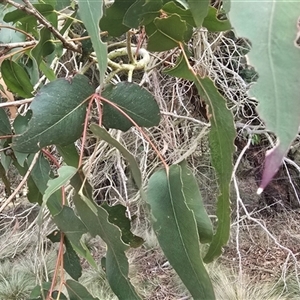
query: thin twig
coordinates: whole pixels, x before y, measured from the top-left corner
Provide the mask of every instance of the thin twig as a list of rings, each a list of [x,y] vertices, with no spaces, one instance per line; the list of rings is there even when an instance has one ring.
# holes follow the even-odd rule
[[[8,25],[0,24],[0,28],[4,28],[13,30],[19,32],[23,34],[32,40],[35,40],[34,37],[27,32],[22,30],[22,29],[12,26]],[[0,45],[3,46],[3,44]]]
[[[19,106],[27,103],[31,103],[34,99],[35,98],[28,98],[30,99],[25,99],[16,101],[1,103],[0,104],[0,108],[7,107],[15,106]]]
[[[66,40],[54,26],[42,15],[37,11],[35,7],[31,4],[29,0],[24,0],[22,1],[26,4],[24,5],[15,2],[11,0],[2,0],[1,2],[9,4],[17,8],[18,9],[23,11],[29,15],[33,15],[38,21],[51,31],[53,35],[61,41],[64,47],[72,51],[74,51],[80,53],[82,52],[80,45],[75,46],[77,45]]]
[[[27,171],[22,180],[18,186],[15,190],[10,196],[2,205],[0,208],[0,213],[4,210],[7,205],[11,202],[18,193],[22,187],[26,182],[34,166],[38,159],[39,155],[40,152],[37,152],[34,156],[34,157]]]

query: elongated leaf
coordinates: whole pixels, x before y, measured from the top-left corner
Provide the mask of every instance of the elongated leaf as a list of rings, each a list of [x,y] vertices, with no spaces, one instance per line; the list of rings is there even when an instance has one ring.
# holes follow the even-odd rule
[[[84,286],[77,282],[72,280],[67,280],[66,282],[66,286],[70,299],[71,300],[99,300],[99,298],[94,298],[87,290]]]
[[[203,22],[205,17],[207,16],[210,2],[209,0],[203,0],[199,1],[191,0],[187,0],[187,2],[192,13],[197,27],[202,27]]]
[[[11,186],[8,178],[7,177],[5,169],[2,164],[0,160],[0,177],[5,187],[5,190],[7,195],[11,195]]]
[[[211,242],[213,235],[213,229],[211,221],[209,218],[203,203],[202,197],[200,193],[196,179],[188,168],[185,160],[180,163],[182,172],[181,176],[182,182],[182,186],[183,194],[185,195],[186,203],[189,209],[193,211],[194,215],[197,225],[199,237],[201,243],[207,243]]]
[[[114,293],[121,299],[127,300],[128,299],[140,299],[128,277],[128,261],[125,252],[129,247],[122,241],[121,234],[121,230],[113,224],[109,222],[108,218],[109,216],[106,210],[101,207],[97,207],[97,216],[94,213],[84,201],[82,201],[79,195],[75,195],[74,202],[80,218],[93,236],[99,235],[107,245],[106,264],[106,273],[108,281]]]
[[[107,48],[106,44],[102,42],[100,35],[100,31],[99,24],[101,18],[103,14],[103,10],[104,0],[98,0],[97,1],[91,0],[78,0],[79,9],[79,13],[82,20],[91,38],[94,50],[95,50],[99,68],[100,76],[100,83],[104,82],[106,67],[107,69]]]
[[[32,49],[31,54],[37,62],[38,66],[39,66],[43,59],[45,57],[49,55],[54,51],[55,47],[51,40],[52,38],[51,33],[48,28],[44,28],[40,30],[40,36],[38,44]]]
[[[70,207],[64,206],[62,210],[57,214],[53,216],[54,221],[60,230],[65,233],[68,239],[71,243],[73,248],[76,252],[82,256],[95,268],[98,268],[90,252],[87,247],[82,240],[82,235],[88,233],[86,226],[83,223],[75,214],[73,210]]]
[[[32,111],[32,117],[25,132],[17,137],[13,138],[13,149],[20,152],[29,153],[37,152],[39,149],[52,144],[67,145],[72,143],[79,138],[82,133],[87,104],[85,100],[92,94],[94,90],[87,77],[78,74],[73,79],[57,79],[44,86],[39,92],[32,103],[30,107]]]
[[[152,94],[145,89],[134,83],[122,82],[115,85],[110,85],[102,92],[102,96],[115,104],[141,127],[150,127],[158,125],[160,120],[160,113],[159,108]],[[133,123],[125,116],[110,104],[105,102],[103,104],[103,124],[108,128],[112,128],[119,129],[123,131],[126,131],[133,126]]]
[[[91,130],[95,135],[96,136],[103,140],[107,142],[119,150],[128,162],[135,182],[139,190],[142,186],[142,179],[141,172],[137,163],[134,156],[123,146],[115,139],[112,137],[110,135],[104,128],[102,128],[95,124],[92,124],[90,128],[91,128]]]
[[[74,279],[77,280],[81,277],[82,273],[82,269],[80,261],[80,259],[77,254],[74,250],[71,243],[70,242],[66,236],[64,236],[64,240],[65,250],[63,257],[63,264],[64,268],[69,275]],[[57,230],[54,230],[54,231],[46,237],[53,243],[59,243],[61,238],[61,232]]]
[[[148,201],[150,205],[154,229],[161,247],[169,261],[191,294],[194,299],[215,299],[213,288],[201,257],[197,226],[194,214],[187,204],[187,198],[189,195],[185,194],[184,188],[182,167],[178,165],[174,165],[169,168],[168,176],[165,170],[161,170],[154,173],[149,180],[148,189]]]
[[[11,92],[16,93],[21,97],[26,98],[32,97],[32,95],[33,87],[31,83],[28,75],[24,69],[23,67],[13,61],[9,60],[4,60],[1,65],[1,71],[3,79],[5,83],[10,90]]]
[[[8,135],[12,133],[10,122],[6,113],[4,109],[2,108],[0,108],[0,135]]]
[[[65,163],[70,166],[77,168],[79,163],[79,156],[76,148],[74,144],[70,144],[66,146],[57,146],[57,149],[59,153],[63,158]]]
[[[80,259],[74,250],[71,244],[67,238],[65,238],[65,252],[63,256],[64,264],[64,268],[69,275],[75,280],[77,280],[81,277],[82,273],[82,269]]]
[[[28,15],[25,11],[20,9],[16,9],[16,10],[10,12],[5,15],[4,20],[6,22],[11,22],[15,23],[20,21],[24,22],[28,22],[30,18],[31,19],[36,19],[34,16]],[[33,5],[42,15],[46,16],[52,13],[53,13],[53,6],[52,6],[49,4],[43,4],[38,3]]]
[[[259,75],[257,83],[253,85],[250,91],[251,95],[256,97],[259,101],[258,112],[260,116],[266,124],[267,128],[275,133],[278,139],[276,147],[267,153],[264,171],[260,189],[261,192],[272,178],[277,171],[291,143],[297,135],[300,123],[300,78],[299,74],[300,64],[300,51],[295,42],[297,35],[297,25],[299,21],[300,1],[263,1],[254,3],[244,0],[231,2],[230,18],[233,25],[236,29],[238,35],[251,39],[252,49],[249,53],[250,62],[255,68]],[[256,26],[263,21],[264,26]],[[251,11],[251,19],[247,12]]]
[[[31,177],[35,185],[40,193],[35,195],[30,195],[30,197],[37,197],[35,201],[40,201],[40,195],[41,193],[43,196],[47,188],[48,181],[54,177],[48,160],[44,158],[42,154],[40,154],[36,163],[33,168],[31,172]],[[62,207],[61,201],[61,191],[58,191],[50,196],[47,206],[49,210],[52,215],[56,214],[61,211]],[[33,156],[34,155],[30,155],[27,162],[25,166],[28,168],[32,160]],[[32,193],[35,189],[35,187],[29,186],[29,188],[33,187],[33,190],[28,190]],[[32,200],[35,198],[31,198]]]
[[[69,166],[63,166],[58,169],[58,177],[49,180],[47,186],[48,186],[46,190],[43,197],[43,201],[45,204],[52,194],[53,194],[58,190],[69,182],[72,177],[76,174],[77,170],[76,168]]]
[[[234,139],[236,134],[233,119],[231,112],[227,109],[225,100],[220,94],[212,81],[208,78],[201,78],[188,68],[186,60],[182,57],[180,57],[175,67],[165,72],[168,74],[194,81],[197,88],[198,92],[208,105],[208,115],[211,125],[211,129],[209,135],[209,140],[212,165],[215,169],[220,193],[218,197],[217,209],[218,225],[217,230],[210,245],[208,252],[204,259],[205,263],[211,261],[222,253],[222,247],[228,242],[230,231],[230,191],[229,186],[233,169],[232,156],[235,150],[234,143]]]

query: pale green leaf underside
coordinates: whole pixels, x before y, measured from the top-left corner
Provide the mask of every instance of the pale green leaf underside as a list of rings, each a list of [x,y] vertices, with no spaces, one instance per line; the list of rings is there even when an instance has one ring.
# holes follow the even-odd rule
[[[105,73],[107,66],[107,48],[106,44],[102,42],[100,35],[100,30],[99,23],[101,18],[103,14],[103,10],[104,0],[98,0],[96,1],[92,0],[78,0],[79,10],[80,17],[84,24],[91,38],[94,50],[95,50],[99,68],[100,76],[100,83],[103,83],[105,77]]]
[[[300,1],[278,1],[274,0],[253,2],[244,0],[238,1],[231,1],[230,19],[238,35],[247,38],[251,41],[252,48],[249,54],[250,63],[254,66],[259,74],[259,78],[257,83],[253,85],[250,94],[258,99],[259,103],[258,110],[260,116],[266,124],[267,128],[276,134],[280,143],[273,155],[266,165],[263,186],[265,186],[272,177],[272,175],[278,168],[282,159],[296,135],[300,124],[300,48],[295,46],[295,42],[297,35],[297,22],[300,15]],[[261,24],[263,19],[263,27],[256,24]],[[251,11],[251,17],[248,16]]]

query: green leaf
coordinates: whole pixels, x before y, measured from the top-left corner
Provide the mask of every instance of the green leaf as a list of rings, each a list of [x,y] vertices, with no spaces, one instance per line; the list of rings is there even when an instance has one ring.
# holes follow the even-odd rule
[[[259,105],[257,109],[260,116],[266,124],[267,129],[275,133],[278,139],[276,147],[267,153],[264,172],[260,188],[262,189],[266,186],[278,169],[290,145],[298,133],[300,122],[300,99],[299,95],[300,79],[299,73],[300,65],[300,49],[296,44],[296,40],[299,28],[299,21],[300,1],[273,1],[251,2],[242,0],[231,2],[230,20],[236,29],[238,35],[249,39],[252,45],[252,49],[248,55],[251,63],[255,68],[259,75],[258,81],[250,88],[250,95],[258,99]],[[264,26],[256,26],[263,21]],[[251,19],[247,12],[251,11]]]
[[[72,280],[67,280],[65,285],[67,289],[69,296],[70,300],[99,300],[99,298],[94,298],[87,290],[84,286],[77,282]]]
[[[134,4],[135,0],[126,0],[128,1],[120,0],[115,0],[113,4],[107,9],[106,8],[105,14],[102,18],[100,22],[100,26],[102,31],[108,31],[109,35],[117,37],[119,37],[130,29],[130,27],[124,25],[123,20],[125,14],[131,5]]]
[[[91,38],[98,62],[99,69],[100,75],[100,83],[103,83],[105,78],[105,74],[107,66],[107,49],[106,44],[102,42],[100,35],[100,31],[99,24],[101,17],[102,19],[104,0],[98,0],[97,1],[91,0],[78,0],[79,10],[79,14]]]
[[[168,175],[165,170],[161,170],[154,173],[149,180],[148,189],[148,203],[150,204],[153,223],[153,227],[157,236],[160,245],[165,255],[191,294],[194,299],[215,299],[212,285],[201,258],[199,241],[197,227],[194,214],[187,204],[187,198],[189,195],[185,193],[183,178],[183,171],[181,165],[174,165],[169,168]]]
[[[66,146],[57,146],[57,149],[59,153],[63,158],[65,163],[70,166],[77,168],[79,163],[79,156],[76,148],[74,144],[73,143]]]
[[[191,0],[187,0],[187,2],[194,18],[195,23],[198,28],[202,27],[203,22],[208,13],[209,6],[210,2],[209,0],[203,0],[199,1]]]
[[[86,246],[81,239],[83,234],[87,234],[88,232],[86,227],[80,219],[76,216],[74,212],[70,207],[64,206],[62,210],[57,214],[53,216],[54,221],[57,226],[61,231],[65,233],[66,236],[71,243],[73,248],[76,252],[82,256],[95,268],[98,268],[90,252]]]
[[[6,14],[4,18],[4,21],[7,22],[14,22],[12,23],[20,22],[27,23],[25,22],[30,22],[30,19],[36,19],[34,16],[30,15],[28,15],[25,11],[20,9],[17,9],[13,11]],[[33,4],[34,7],[44,16],[46,16],[52,13],[53,13],[53,9],[52,5],[48,4]]]
[[[11,92],[16,93],[21,97],[25,98],[29,98],[33,96],[32,95],[33,87],[31,83],[28,75],[24,68],[22,67],[18,64],[13,61],[9,60],[4,60],[1,65],[1,73],[4,81],[7,86],[10,90]]]
[[[70,242],[66,236],[64,236],[64,240],[65,250],[63,257],[63,264],[64,268],[66,271],[73,279],[78,281],[82,274],[82,270],[81,266],[80,259],[74,250]],[[59,243],[61,239],[61,232],[57,230],[55,230],[46,237],[53,243]]]
[[[27,198],[30,203],[37,203],[40,205],[42,204],[43,200],[43,196],[35,183],[31,176],[30,175],[27,181],[27,187],[28,189]]]
[[[107,245],[106,262],[106,273],[108,281],[113,291],[119,299],[140,299],[128,277],[128,261],[125,252],[129,247],[122,241],[120,229],[108,220],[109,216],[106,210],[101,207],[97,207],[97,215],[90,209],[86,202],[82,201],[78,194],[75,194],[74,201],[78,214],[90,233],[94,236],[99,235]]]
[[[82,274],[82,269],[80,259],[74,250],[71,244],[67,238],[66,237],[64,241],[65,245],[65,252],[63,256],[64,264],[64,268],[66,271],[73,279],[78,281]]]
[[[211,261],[222,253],[222,247],[228,242],[230,231],[230,190],[229,188],[233,167],[232,157],[235,150],[234,141],[236,133],[234,125],[232,113],[227,109],[225,100],[220,94],[212,81],[208,78],[202,78],[189,69],[186,61],[183,56],[180,56],[175,67],[164,72],[170,75],[181,77],[194,82],[199,94],[205,101],[208,105],[208,115],[211,125],[209,136],[209,140],[212,165],[215,169],[220,193],[218,197],[217,209],[218,225],[217,230],[210,245],[209,249],[204,259],[205,263]]]
[[[218,14],[218,10],[215,8],[210,6],[208,11],[208,15],[205,18],[203,22],[203,27],[206,27],[208,30],[209,31],[213,32],[224,31],[230,30],[232,27],[229,20],[228,19],[224,20],[219,20],[217,16]]]
[[[13,149],[20,152],[29,153],[37,152],[39,149],[51,144],[66,145],[70,144],[77,140],[82,133],[86,111],[87,99],[94,91],[93,87],[90,85],[87,77],[78,74],[71,79],[67,79],[61,78],[51,82],[43,87],[37,94],[30,107],[32,111],[32,117],[29,122],[27,130],[22,134],[13,138]]]
[[[0,135],[8,135],[12,134],[12,132],[10,122],[8,117],[4,109],[2,108],[0,108]]]
[[[136,184],[139,189],[142,187],[142,179],[141,172],[137,163],[134,156],[122,145],[115,139],[103,128],[102,128],[95,124],[93,124],[90,126],[92,133],[93,131],[94,135],[110,144],[111,145],[118,149],[125,158],[128,161],[131,172],[132,172],[133,178]]]
[[[71,0],[58,0],[56,5],[55,8],[57,10],[61,10],[65,8],[70,6],[71,2]]]
[[[146,25],[153,21],[154,19],[160,15],[160,9],[161,9],[163,5],[162,1],[158,0],[138,0],[133,4],[132,4],[128,10],[126,12],[124,16],[123,23],[130,28],[138,28],[138,26],[142,25]]]
[[[41,195],[42,194],[43,196],[47,188],[47,184],[49,180],[53,178],[54,176],[52,171],[48,160],[44,158],[45,157],[41,154],[40,154],[36,163],[33,168],[31,172],[31,177],[35,185],[38,189]],[[47,204],[49,210],[52,215],[56,214],[62,209],[61,198],[61,191],[58,191],[52,195],[49,199],[48,203]],[[30,155],[30,156],[27,163],[26,164],[27,169],[29,164],[30,165],[33,155]],[[30,195],[30,197],[33,196],[32,197],[36,196],[38,198],[35,200],[39,201],[40,194],[36,194],[36,195]],[[33,186],[33,190],[28,190],[31,192],[35,191]]]
[[[136,248],[142,245],[144,241],[142,238],[135,235],[131,232],[131,225],[130,221],[126,216],[126,207],[120,204],[118,204],[113,206],[109,206],[109,205],[105,203],[101,206],[109,213],[108,221],[117,226],[121,229],[122,235],[122,239],[124,243],[130,245],[130,247]]]
[[[58,169],[58,177],[49,180],[47,184],[47,188],[44,193],[43,197],[43,201],[45,204],[50,197],[50,196],[67,184],[73,176],[77,173],[77,169],[71,166],[63,166]]]
[[[197,225],[199,237],[201,243],[207,243],[211,242],[213,235],[213,229],[211,221],[209,218],[203,203],[202,197],[200,192],[198,186],[196,179],[192,173],[187,166],[186,161],[180,163],[182,171],[181,177],[182,183],[183,195],[185,195],[186,203],[189,209],[193,211],[194,215]]]
[[[223,0],[222,3],[222,7],[225,13],[228,13],[230,11],[231,5],[231,0]]]
[[[51,40],[52,38],[51,33],[48,28],[42,28],[40,31],[40,36],[38,44],[31,50],[31,54],[33,58],[34,57],[37,62],[38,66],[40,65],[43,59],[44,58],[52,53],[55,49],[55,47]]]
[[[178,15],[175,14],[168,17],[162,18],[156,18],[154,21],[155,29],[153,33],[151,34],[147,31],[148,27],[146,25],[146,30],[149,36],[147,48],[150,51],[165,51],[169,50],[178,46],[180,42],[184,42],[185,38],[185,32],[187,31],[187,27],[186,22],[181,19]]]
[[[169,14],[175,14],[179,15],[181,19],[185,21],[192,26],[195,27],[196,25],[195,23],[190,9],[185,9],[181,7],[183,6],[179,6],[174,2],[168,2],[162,7],[163,11],[168,13]]]
[[[45,300],[49,291],[51,286],[51,282],[43,282],[42,285],[42,289],[40,285],[35,286],[32,291],[29,297],[31,297],[27,300]],[[66,296],[61,292],[55,291],[54,290],[51,296],[52,299],[58,299],[58,295],[59,296],[59,300],[68,300]]]
[[[111,84],[102,92],[102,96],[115,104],[141,127],[150,127],[158,125],[160,120],[160,115],[159,108],[152,94],[145,89],[134,83],[125,82],[121,82],[116,85]],[[133,126],[133,123],[119,111],[110,104],[103,101],[103,124],[108,128],[112,128],[119,129],[123,131],[126,131]]]
[[[208,111],[208,115],[210,118],[211,127],[209,135],[209,141],[212,164],[216,172],[217,180],[219,187],[219,193],[217,205],[217,213],[218,223],[217,230],[210,245],[209,249],[204,259],[206,263],[210,262],[222,253],[222,247],[227,244],[230,233],[230,184],[233,168],[233,154],[235,150],[234,141],[236,134],[232,113],[227,109],[225,100],[218,91],[213,82],[208,78],[201,78],[197,77],[196,86],[200,95],[204,97],[205,101],[209,104]]]
[[[11,195],[11,186],[8,178],[7,177],[5,169],[2,164],[0,160],[0,177],[5,187],[5,192],[6,190],[7,195]]]
[[[47,78],[49,81],[53,81],[57,79],[57,78],[53,69],[48,66],[44,61],[41,61],[40,65],[39,66],[40,69]]]

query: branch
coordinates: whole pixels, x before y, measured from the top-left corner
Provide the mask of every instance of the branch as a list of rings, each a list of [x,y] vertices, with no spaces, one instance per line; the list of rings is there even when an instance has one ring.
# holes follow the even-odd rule
[[[9,4],[17,8],[18,9],[23,11],[29,15],[33,15],[37,20],[47,28],[48,28],[51,33],[58,39],[61,41],[64,47],[70,50],[80,53],[82,52],[81,47],[70,42],[65,39],[56,28],[54,28],[52,24],[43,16],[42,16],[30,2],[29,0],[24,0],[22,1],[26,4],[24,5],[15,2],[12,0],[0,0],[0,2],[5,4]]]
[[[19,106],[24,104],[32,102],[34,98],[28,98],[30,99],[25,99],[21,100],[8,102],[0,103],[0,108],[7,107],[15,106]]]

